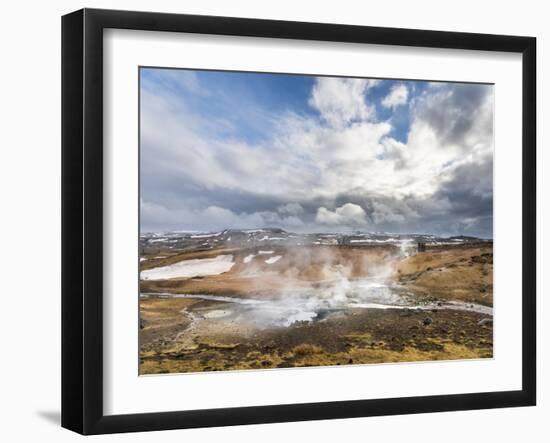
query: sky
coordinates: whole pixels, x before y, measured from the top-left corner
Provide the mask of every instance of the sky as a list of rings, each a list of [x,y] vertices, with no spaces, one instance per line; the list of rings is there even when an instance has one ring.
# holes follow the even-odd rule
[[[189,231],[216,231],[229,228],[242,229],[276,227],[295,232],[346,232],[350,231],[463,235],[492,238],[493,226],[493,85],[399,80],[152,68],[140,68],[140,204],[142,232]]]

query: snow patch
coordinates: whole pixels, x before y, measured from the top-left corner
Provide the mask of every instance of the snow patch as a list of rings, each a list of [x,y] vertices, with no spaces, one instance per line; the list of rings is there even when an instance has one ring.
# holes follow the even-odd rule
[[[191,235],[190,238],[207,238],[216,237],[222,234],[220,233],[222,232],[217,232],[219,233],[200,234],[196,235]]]
[[[250,262],[256,255],[257,254],[251,254],[247,256],[243,259],[243,263],[245,263],[245,264]]]
[[[171,265],[146,270],[141,272],[141,280],[160,280],[176,278],[186,278],[200,276],[218,275],[228,271],[234,266],[233,255],[220,255],[214,258],[185,260]]]
[[[270,258],[266,260],[265,259],[265,263],[269,264],[273,264],[280,260],[283,257],[279,255],[280,256],[275,256]]]

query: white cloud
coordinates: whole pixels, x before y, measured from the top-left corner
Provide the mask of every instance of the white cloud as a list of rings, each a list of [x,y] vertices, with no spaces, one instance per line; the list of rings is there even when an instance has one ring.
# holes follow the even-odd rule
[[[277,209],[278,213],[294,216],[300,215],[304,213],[304,210],[302,206],[298,203],[286,203],[288,204],[280,205]]]
[[[406,167],[409,160],[412,156],[411,152],[407,145],[396,140],[390,137],[387,137],[382,140],[382,145],[384,146],[386,158],[394,162],[395,169],[402,169]]]
[[[452,177],[456,168],[468,161],[474,164],[492,161],[492,146],[490,134],[485,131],[492,114],[491,99],[484,102],[477,112],[475,120],[460,139],[443,124],[434,124],[434,116],[444,108],[449,115],[446,121],[456,114],[457,105],[449,102],[451,94],[447,89],[438,88],[415,100],[411,126],[406,144],[389,137],[392,127],[388,122],[358,122],[350,126],[339,128],[321,126],[310,119],[288,115],[280,117],[272,136],[260,145],[252,144],[232,138],[217,138],[211,122],[207,124],[190,110],[176,108],[170,97],[156,97],[145,91],[142,95],[144,106],[142,114],[142,177],[147,180],[157,176],[176,184],[184,180],[201,189],[213,190],[222,189],[242,193],[252,193],[289,201],[305,201],[316,198],[330,199],[339,194],[359,193],[374,197],[400,198],[409,197],[425,198],[435,193],[441,184]],[[278,211],[299,216],[299,208],[291,203]]]
[[[229,228],[241,229],[263,227],[280,227],[290,229],[295,229],[304,226],[304,222],[296,215],[284,215],[271,211],[261,211],[249,213],[245,212],[237,213],[229,209],[214,205],[201,209],[170,209],[160,204],[151,202],[141,199],[141,217],[143,221],[142,228],[146,231],[153,231],[166,229],[173,230],[194,226],[206,231],[214,231]]]
[[[403,84],[397,84],[399,85],[394,85],[391,89],[389,93],[381,102],[384,107],[391,108],[393,109],[399,106],[407,104],[409,92],[407,87]]]
[[[367,224],[366,212],[364,210],[361,206],[351,203],[347,203],[340,207],[339,207],[332,211],[324,207],[319,207],[316,216],[316,222],[321,224],[332,225],[340,225],[344,226],[355,225],[363,225]]]
[[[410,100],[410,130],[402,143],[393,138],[391,121],[376,122],[365,98],[372,81],[321,78],[311,91],[310,104],[321,113],[322,119],[288,113],[267,116],[270,125],[262,141],[248,141],[243,138],[225,136],[226,122],[201,116],[175,95],[142,91],[142,181],[145,200],[161,204],[164,208],[154,212],[142,207],[144,222],[153,225],[171,224],[176,227],[207,229],[206,224],[214,229],[225,227],[284,226],[311,227],[313,222],[333,226],[366,223],[365,207],[373,223],[409,223],[414,219],[430,220],[431,216],[452,218],[454,211],[466,211],[469,204],[465,199],[470,195],[488,200],[492,197],[492,93],[483,92],[490,88],[438,84]],[[262,202],[260,210],[254,210],[255,204],[234,205],[230,200],[212,201],[210,195],[220,194]],[[334,210],[329,209],[337,197],[350,203]],[[359,208],[355,217],[346,215],[349,206]],[[258,114],[242,108],[241,113],[259,119]],[[468,213],[460,218],[478,216]],[[455,191],[456,197],[448,198]]]
[[[375,223],[379,224],[386,222],[395,223],[404,222],[405,218],[402,214],[398,213],[395,209],[383,203],[374,201],[373,204],[373,211],[371,215]]]
[[[366,104],[365,96],[368,89],[376,85],[379,82],[375,80],[339,78],[322,77],[317,79],[310,98],[309,104],[319,112],[321,116],[329,125],[339,128],[347,125],[353,121],[370,119],[374,114],[374,108]]]

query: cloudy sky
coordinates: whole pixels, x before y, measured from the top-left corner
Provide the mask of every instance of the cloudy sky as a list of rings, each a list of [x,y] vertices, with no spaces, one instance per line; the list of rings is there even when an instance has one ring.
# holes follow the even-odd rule
[[[493,89],[491,85],[362,79],[289,75],[141,68],[141,123],[141,231],[195,230],[209,231],[231,228],[278,227],[297,232],[375,231],[492,237],[493,165]]]

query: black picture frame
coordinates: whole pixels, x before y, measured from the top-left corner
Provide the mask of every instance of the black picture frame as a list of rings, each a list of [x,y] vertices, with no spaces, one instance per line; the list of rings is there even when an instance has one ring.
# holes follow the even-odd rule
[[[536,38],[527,37],[432,31],[207,16],[83,9],[64,16],[62,20],[62,426],[83,434],[96,434],[311,420],[525,406],[535,405],[536,401]],[[289,404],[122,415],[103,415],[103,302],[102,298],[103,240],[103,95],[103,30],[108,28],[324,41],[507,52],[522,54],[523,83],[522,112],[523,195],[522,278],[522,390],[476,393],[299,404]]]

